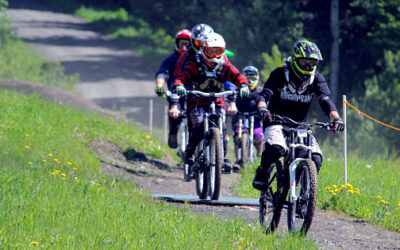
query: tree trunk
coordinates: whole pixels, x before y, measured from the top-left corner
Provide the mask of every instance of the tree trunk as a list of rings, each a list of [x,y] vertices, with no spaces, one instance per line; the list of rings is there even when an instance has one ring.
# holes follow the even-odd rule
[[[332,98],[336,103],[338,102],[339,92],[338,94],[339,88],[339,81],[338,83],[339,75],[339,5],[338,0],[331,0],[331,8],[330,25],[332,37],[331,57],[330,68],[330,82],[331,86]]]

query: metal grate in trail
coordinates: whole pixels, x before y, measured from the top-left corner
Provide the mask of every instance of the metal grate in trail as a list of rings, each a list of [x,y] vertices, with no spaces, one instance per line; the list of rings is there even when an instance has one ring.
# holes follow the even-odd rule
[[[220,206],[237,206],[235,205],[244,206],[258,206],[259,204],[259,200],[257,199],[248,198],[232,197],[220,197],[219,200],[199,199],[198,196],[184,195],[159,194],[149,194],[148,196],[158,199],[174,202],[184,203],[186,202],[194,204],[202,204]]]

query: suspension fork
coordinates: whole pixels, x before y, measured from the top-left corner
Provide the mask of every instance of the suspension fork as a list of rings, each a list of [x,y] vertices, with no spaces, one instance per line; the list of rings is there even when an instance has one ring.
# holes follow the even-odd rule
[[[254,149],[253,145],[254,139],[254,116],[250,116],[250,128],[249,143],[248,147],[250,148],[250,161],[253,161]]]

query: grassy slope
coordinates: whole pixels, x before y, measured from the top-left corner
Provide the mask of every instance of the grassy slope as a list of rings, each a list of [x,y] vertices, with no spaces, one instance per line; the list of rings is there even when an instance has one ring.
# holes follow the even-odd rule
[[[240,245],[247,248],[253,245],[260,248],[269,246],[276,248],[313,248],[312,242],[293,237],[276,239],[272,237],[265,237],[258,227],[252,228],[241,220],[220,221],[216,218],[190,215],[187,210],[178,210],[163,203],[158,204],[147,198],[130,182],[101,176],[99,169],[100,161],[89,147],[91,141],[95,138],[112,141],[124,148],[130,146],[141,150],[150,155],[159,155],[159,142],[129,124],[112,122],[105,118],[88,114],[83,111],[71,109],[65,106],[60,106],[41,100],[35,96],[27,97],[8,91],[0,91],[0,142],[3,146],[0,150],[1,173],[0,178],[1,211],[0,218],[2,225],[0,232],[0,248],[24,248],[32,244],[54,248],[137,248],[236,248]]]

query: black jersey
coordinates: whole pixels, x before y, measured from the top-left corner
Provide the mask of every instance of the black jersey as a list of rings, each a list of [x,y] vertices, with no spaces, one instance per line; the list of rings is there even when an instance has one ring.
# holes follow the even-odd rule
[[[269,100],[268,108],[272,113],[288,117],[299,122],[306,121],[309,110],[314,96],[321,98],[330,97],[331,94],[326,79],[317,71],[315,75],[305,82],[296,77],[289,65],[286,69],[286,66],[275,69],[270,75],[270,76],[264,85],[264,88],[269,90],[273,93]],[[323,108],[324,111],[328,116],[330,111],[336,111],[336,107],[334,105],[330,105],[328,109]]]

